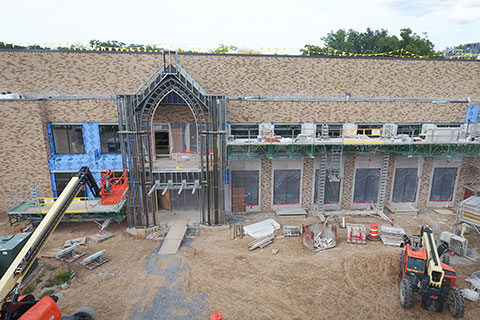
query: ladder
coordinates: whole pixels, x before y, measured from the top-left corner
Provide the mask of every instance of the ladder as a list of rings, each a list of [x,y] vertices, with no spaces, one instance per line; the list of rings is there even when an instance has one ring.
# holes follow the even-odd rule
[[[378,197],[375,206],[378,210],[383,212],[385,204],[386,192],[386,188],[388,175],[389,159],[389,154],[385,154],[383,160],[380,176],[380,179]]]
[[[328,124],[325,124],[325,123],[320,126],[322,126],[321,129],[321,137],[325,139],[329,137],[329,128]]]
[[[324,198],[325,186],[325,182],[327,167],[327,155],[326,148],[325,148],[323,153],[321,154],[319,174],[316,187],[317,191],[316,207],[317,211],[324,213]]]
[[[328,175],[331,176],[336,176],[340,179],[341,179],[343,175],[342,171],[343,149],[343,145],[335,145],[331,147],[331,152],[328,163]]]

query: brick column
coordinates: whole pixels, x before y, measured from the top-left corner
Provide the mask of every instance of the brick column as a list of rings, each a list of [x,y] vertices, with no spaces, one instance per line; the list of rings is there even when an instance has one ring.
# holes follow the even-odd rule
[[[272,159],[261,159],[261,182],[260,186],[261,194],[261,211],[270,212],[272,211],[272,195],[273,191],[272,186]]]

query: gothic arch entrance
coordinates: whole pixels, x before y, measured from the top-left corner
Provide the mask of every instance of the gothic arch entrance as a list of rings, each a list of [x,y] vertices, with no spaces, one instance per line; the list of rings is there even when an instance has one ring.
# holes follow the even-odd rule
[[[225,130],[226,100],[225,96],[209,95],[178,65],[178,58],[176,52],[164,52],[163,57],[163,64],[142,87],[134,95],[117,95],[118,120],[123,162],[124,167],[128,169],[130,189],[127,198],[127,215],[129,227],[141,227],[157,225],[161,222],[155,214],[156,205],[151,196],[154,191],[158,189],[166,190],[170,188],[187,188],[199,193],[199,205],[200,222],[211,225],[223,224],[225,220],[223,205],[223,173],[226,166],[225,151],[226,145]],[[179,167],[167,170],[155,170],[152,143],[153,117],[162,100],[171,92],[175,92],[187,105],[194,116],[198,137],[199,170],[189,170]]]

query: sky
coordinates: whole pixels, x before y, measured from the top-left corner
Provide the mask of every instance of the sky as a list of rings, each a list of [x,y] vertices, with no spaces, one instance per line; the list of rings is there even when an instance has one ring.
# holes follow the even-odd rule
[[[171,0],[167,1],[141,0],[128,1],[122,0],[0,0],[0,41],[24,45],[31,44],[54,46],[77,43],[86,44],[93,39],[104,40],[115,40],[127,43],[154,44],[173,49],[180,47],[185,49],[202,50],[216,48],[219,44],[232,45],[264,52],[293,53],[306,44],[323,45],[321,38],[338,29],[351,29],[362,32],[368,27],[372,29],[385,29],[398,36],[401,28],[410,28],[422,37],[424,32],[435,45],[435,51],[465,43],[480,42],[480,0],[297,0],[239,0]]]

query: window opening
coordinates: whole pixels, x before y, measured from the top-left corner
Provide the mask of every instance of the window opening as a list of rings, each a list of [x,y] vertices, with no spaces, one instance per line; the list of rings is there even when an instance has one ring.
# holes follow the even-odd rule
[[[118,125],[99,125],[100,140],[101,144],[101,149],[102,153],[120,153],[120,141],[118,133]]]
[[[292,124],[292,125],[285,124],[283,125],[279,125],[275,124],[274,127],[274,133],[276,136],[280,136],[286,138],[296,138],[300,133],[301,135],[301,125]]]
[[[355,184],[354,195],[354,203],[367,203],[371,202],[375,203],[377,202],[378,188],[380,173],[380,169],[378,168],[376,169],[357,169],[356,172]]]
[[[392,202],[399,203],[415,202],[416,197],[417,185],[417,168],[397,168],[395,172],[395,178],[394,185],[393,189]]]
[[[245,211],[247,206],[257,206],[259,201],[258,202],[259,186],[259,171],[254,171],[241,170],[237,171],[232,171],[232,211],[237,212]]]
[[[52,125],[52,131],[55,153],[59,154],[78,153],[84,153],[84,148],[82,126],[80,125]]]
[[[340,190],[341,180],[336,176],[331,175],[328,169],[326,171],[325,183],[324,198],[324,204],[335,204],[339,203],[340,195]],[[315,174],[314,198],[314,202],[317,203],[318,195],[318,180],[320,176],[320,169],[316,169]]]
[[[300,204],[300,170],[274,170],[274,205],[296,204]]]
[[[67,172],[65,173],[54,173],[55,182],[57,197],[61,194],[71,179],[72,177],[76,175],[76,172]],[[78,197],[87,197],[86,192],[85,186],[83,186],[77,196]]]
[[[453,197],[454,188],[455,184],[457,168],[435,168],[434,171],[431,190],[430,201],[451,201]]]

